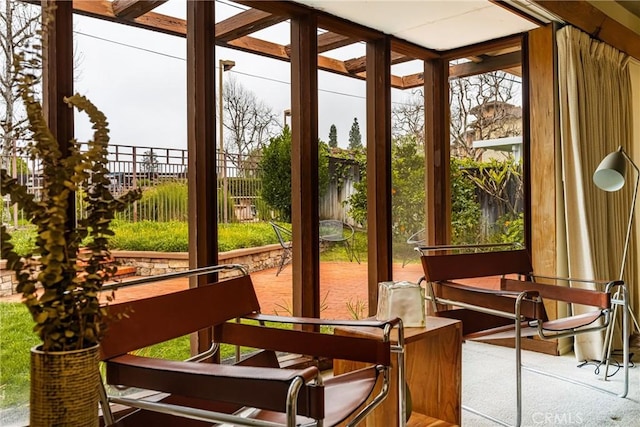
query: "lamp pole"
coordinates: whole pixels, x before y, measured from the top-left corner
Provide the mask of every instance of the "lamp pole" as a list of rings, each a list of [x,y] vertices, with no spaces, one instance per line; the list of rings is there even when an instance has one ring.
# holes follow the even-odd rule
[[[606,156],[600,163],[593,176],[594,182],[598,187],[606,191],[616,191],[623,187],[625,183],[626,161],[635,169],[636,176],[624,243],[622,261],[620,267],[619,280],[622,281],[626,265],[638,192],[640,180],[640,170],[621,145],[617,150]],[[613,336],[619,303],[613,307],[613,316],[610,324],[606,331],[602,354],[602,358],[605,363],[605,380],[608,376],[608,372],[612,350]],[[629,332],[628,318],[632,320],[636,330],[640,333],[640,328],[628,300],[627,289],[622,289],[623,295],[619,295],[621,291],[619,287],[615,295],[615,300],[622,301],[625,312],[623,316],[623,337],[628,336]],[[623,339],[623,357],[627,362],[629,350],[628,339]],[[625,370],[625,376],[629,372]]]
[[[227,178],[227,169],[226,154],[224,150],[224,119],[223,96],[223,73],[230,70],[235,66],[235,62],[231,60],[225,60],[219,59],[219,109],[220,113],[219,128],[219,147],[222,158],[222,170],[223,192],[223,222],[228,223],[228,204],[227,197],[228,193]]]
[[[285,109],[283,112],[283,116],[284,126],[287,126],[287,117],[290,117],[291,115],[291,110],[289,109]]]

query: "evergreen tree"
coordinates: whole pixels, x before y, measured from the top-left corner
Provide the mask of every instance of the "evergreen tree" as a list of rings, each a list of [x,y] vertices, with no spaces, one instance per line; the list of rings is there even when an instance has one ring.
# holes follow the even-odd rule
[[[357,118],[354,118],[354,121],[350,130],[349,135],[349,144],[348,148],[352,150],[357,149],[363,149],[362,138],[360,131],[359,124]]]
[[[336,124],[332,124],[330,128],[329,135],[329,139],[328,143],[329,147],[334,148],[338,146],[337,135],[337,129],[335,125]]]

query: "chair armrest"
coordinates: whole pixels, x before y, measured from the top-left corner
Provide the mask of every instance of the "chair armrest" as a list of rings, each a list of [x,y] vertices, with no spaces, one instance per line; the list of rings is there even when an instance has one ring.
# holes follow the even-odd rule
[[[286,410],[286,397],[291,382],[296,378],[303,378],[305,385],[319,377],[319,371],[315,366],[298,370],[186,362],[144,357],[127,354],[107,360],[107,383],[142,388],[194,398],[237,404],[282,412]],[[313,386],[320,389],[323,386]]]
[[[388,325],[392,327],[401,326],[401,319],[397,318],[386,320],[370,320],[324,319],[300,317],[268,315],[257,313],[243,317],[243,318],[261,321],[270,322],[322,326],[338,326],[361,327],[375,327],[383,329]]]
[[[618,279],[606,280],[590,279],[574,278],[570,277],[552,276],[545,275],[531,274],[529,279],[533,281],[544,280],[550,280],[556,282],[564,282],[568,283],[572,282],[597,285],[598,291],[611,292],[615,288],[626,287],[625,281]]]
[[[252,325],[241,323],[228,322],[222,325],[217,326],[214,330],[215,339],[223,343],[264,349],[279,352],[283,352],[320,357],[338,358],[388,366],[391,358],[391,340],[380,336],[356,337],[349,337],[303,330],[280,329],[275,327]]]

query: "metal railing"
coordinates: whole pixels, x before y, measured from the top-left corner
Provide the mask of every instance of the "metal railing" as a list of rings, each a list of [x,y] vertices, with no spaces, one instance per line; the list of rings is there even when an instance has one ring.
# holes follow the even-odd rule
[[[142,147],[123,145],[110,145],[108,166],[111,192],[116,198],[131,189],[139,188],[143,190],[143,198],[120,215],[119,219],[130,221],[183,221],[187,219],[188,165],[188,155],[185,149]],[[258,197],[261,187],[260,157],[255,155],[246,155],[225,153],[226,162],[222,162],[223,152],[218,152],[218,177],[226,176],[226,180],[218,179],[218,219],[226,218],[228,222],[257,220],[258,211]],[[8,155],[0,155],[0,167],[7,169],[21,183],[27,186],[29,192],[38,196],[43,190],[45,183],[40,172],[41,166],[37,160],[33,160],[18,152]],[[8,198],[4,198],[0,206],[1,222],[17,226],[25,221],[23,214],[16,208],[10,205]],[[84,215],[83,197],[79,194],[76,202],[79,217]],[[226,164],[226,175],[222,173],[222,164]],[[227,193],[227,203],[223,203],[223,193]],[[227,212],[223,212],[224,206],[228,207]],[[227,192],[222,186],[226,185]]]

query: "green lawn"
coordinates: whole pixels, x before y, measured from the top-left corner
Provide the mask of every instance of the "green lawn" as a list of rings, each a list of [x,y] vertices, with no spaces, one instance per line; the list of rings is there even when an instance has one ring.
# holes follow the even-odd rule
[[[33,323],[25,306],[21,303],[6,303],[0,303],[0,409],[26,404],[29,399],[30,355],[30,348],[39,344],[39,339],[32,331]],[[137,351],[136,354],[152,357],[156,357],[174,360],[184,360],[190,356],[190,340],[188,335],[173,340]],[[235,347],[230,345],[223,345],[221,351],[221,359],[227,359],[233,357],[235,353]],[[292,327],[289,325],[275,324],[276,327]],[[252,350],[247,348],[242,348],[243,353]],[[331,332],[325,328],[323,332]]]

